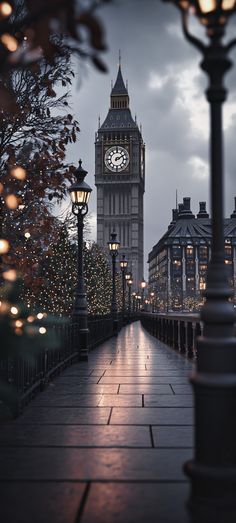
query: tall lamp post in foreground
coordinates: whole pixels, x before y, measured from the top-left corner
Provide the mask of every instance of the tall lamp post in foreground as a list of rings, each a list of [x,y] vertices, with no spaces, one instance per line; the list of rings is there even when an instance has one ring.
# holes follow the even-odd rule
[[[82,167],[82,161],[79,159],[79,166],[75,172],[76,182],[69,187],[69,191],[72,203],[72,211],[75,216],[77,216],[78,242],[78,253],[77,284],[74,307],[73,314],[73,320],[78,330],[78,337],[79,359],[84,361],[88,361],[88,338],[87,303],[83,270],[83,236],[84,218],[88,211],[88,202],[92,188],[83,180],[88,173]],[[77,346],[77,340],[75,337],[74,342]]]
[[[125,311],[125,294],[126,276],[126,270],[128,265],[128,261],[125,258],[125,254],[123,254],[122,258],[120,261],[120,267],[122,274],[122,320],[124,323]]]
[[[192,485],[189,506],[194,516],[194,520],[209,523],[236,522],[236,353],[236,339],[234,335],[235,315],[233,305],[229,300],[233,295],[229,287],[225,268],[223,216],[223,151],[222,128],[222,104],[225,100],[227,92],[223,84],[224,75],[230,68],[232,64],[228,56],[229,52],[236,43],[236,38],[226,44],[222,42],[229,16],[236,12],[236,0],[170,0],[181,9],[184,35],[203,54],[202,69],[209,75],[209,86],[206,93],[210,104],[211,124],[211,141],[210,145],[211,173],[212,239],[212,256],[208,271],[205,295],[206,301],[201,311],[201,320],[203,324],[203,334],[198,340],[197,370],[191,377],[195,398],[195,457],[185,465],[185,472],[190,477]],[[190,13],[194,13],[206,29],[208,44],[204,43],[189,32],[188,22]]]
[[[110,242],[109,240],[108,245],[110,253],[112,260],[112,293],[111,310],[113,325],[113,332],[116,336],[118,332],[118,314],[117,310],[116,289],[116,256],[117,258],[120,243],[117,239],[117,235],[114,231],[111,235]]]

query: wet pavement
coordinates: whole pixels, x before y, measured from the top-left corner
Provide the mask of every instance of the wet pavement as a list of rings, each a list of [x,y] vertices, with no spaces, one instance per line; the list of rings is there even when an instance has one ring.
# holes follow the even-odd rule
[[[187,379],[193,367],[191,362],[151,336],[137,322],[122,329],[119,335],[96,348],[89,356],[89,362],[76,364],[66,369],[44,392],[40,393],[19,418],[0,425],[0,504],[4,523],[178,523],[187,523],[188,517],[185,505],[188,496],[189,486],[182,470],[184,462],[193,456],[193,420],[192,391]]]

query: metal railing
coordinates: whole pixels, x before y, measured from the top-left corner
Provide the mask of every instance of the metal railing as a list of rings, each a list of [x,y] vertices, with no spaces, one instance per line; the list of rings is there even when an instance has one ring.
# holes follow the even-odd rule
[[[8,358],[0,361],[0,378],[2,386],[0,386],[0,401],[8,406],[14,416],[17,416],[23,409],[26,404],[30,402],[37,392],[42,391],[49,381],[66,367],[72,364],[79,359],[79,348],[76,344],[78,326],[72,323],[67,323],[63,322],[52,327],[57,340],[56,349],[47,348],[46,346],[33,357],[28,358],[26,357]],[[89,348],[90,352],[96,346],[113,336],[113,325],[111,315],[105,316],[89,316],[88,320],[89,332]],[[119,314],[119,330],[122,326],[122,318]]]
[[[200,321],[199,314],[189,313],[172,313],[168,314],[154,313],[140,313],[140,319],[143,326],[148,332],[171,347],[172,347],[190,358],[196,357],[196,338],[202,334],[202,325]]]

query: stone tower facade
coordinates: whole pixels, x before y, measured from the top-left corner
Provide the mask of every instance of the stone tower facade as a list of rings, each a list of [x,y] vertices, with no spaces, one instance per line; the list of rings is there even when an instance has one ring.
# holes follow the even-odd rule
[[[95,182],[97,189],[97,243],[106,248],[111,232],[115,231],[120,242],[120,255],[125,254],[134,279],[134,288],[138,287],[143,277],[143,199],[145,187],[145,147],[140,130],[136,121],[132,117],[129,105],[129,94],[124,82],[120,66],[119,66],[117,78],[111,91],[109,111],[105,120],[96,133],[95,146]]]

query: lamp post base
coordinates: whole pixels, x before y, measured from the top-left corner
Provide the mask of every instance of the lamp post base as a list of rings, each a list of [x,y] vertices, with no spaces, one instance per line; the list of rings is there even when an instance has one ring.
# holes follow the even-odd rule
[[[85,329],[79,329],[79,361],[88,361],[88,337],[89,331],[86,327]]]
[[[189,461],[184,465],[185,474],[191,478],[191,491],[187,506],[191,516],[191,523],[235,523],[236,519],[236,467],[209,467],[204,465],[200,465],[193,461]]]

